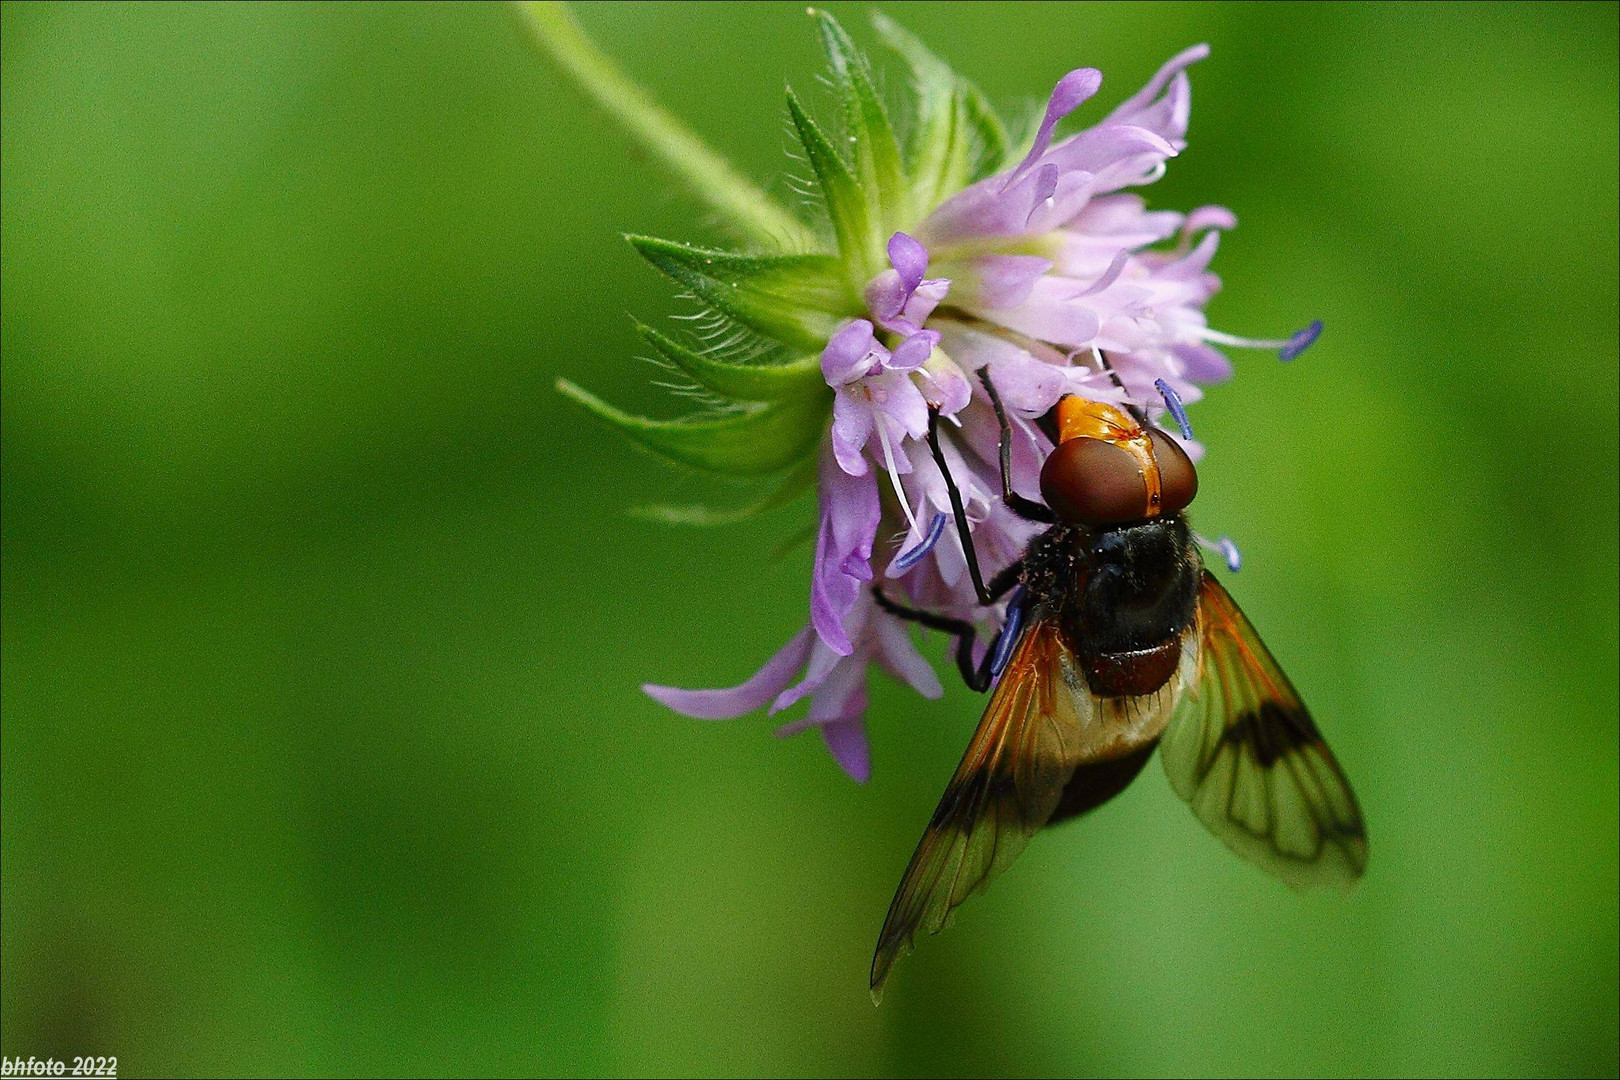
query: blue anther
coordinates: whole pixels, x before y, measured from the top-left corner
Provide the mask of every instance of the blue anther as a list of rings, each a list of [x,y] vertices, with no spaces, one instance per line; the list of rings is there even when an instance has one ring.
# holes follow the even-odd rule
[[[934,516],[927,533],[917,545],[897,556],[892,562],[897,572],[904,573],[921,561],[932,549],[941,537],[949,520],[947,515],[941,513]]]
[[[1019,639],[1023,615],[1022,599],[1024,586],[1020,585],[1015,588],[1008,602],[1006,619],[995,647],[991,662],[991,677],[999,677],[1009,662],[1013,648]]]
[[[1179,396],[1163,378],[1155,380],[1155,385],[1165,402],[1168,410],[1175,421],[1183,438],[1190,441],[1194,436],[1183,404]]]
[[[1296,358],[1318,339],[1323,329],[1323,322],[1319,319],[1314,321],[1304,328],[1294,333],[1278,353],[1280,360],[1285,361],[1290,361]]]

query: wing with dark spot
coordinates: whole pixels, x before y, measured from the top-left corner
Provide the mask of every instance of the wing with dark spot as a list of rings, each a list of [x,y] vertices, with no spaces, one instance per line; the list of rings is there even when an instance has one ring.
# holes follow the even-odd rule
[[[933,934],[946,927],[955,908],[1008,866],[1052,815],[1077,765],[1128,756],[1151,746],[1167,722],[1179,682],[1153,695],[1101,703],[1092,697],[1079,664],[1054,619],[1040,619],[1026,629],[987,706],[986,711],[909,864],[889,910],[873,960],[870,983],[876,997],[897,959],[910,949],[918,930]]]
[[[1198,621],[1201,644],[1199,666],[1192,689],[1184,698],[1163,737],[1160,750],[1172,785],[1208,828],[1236,851],[1297,887],[1331,884],[1348,887],[1361,876],[1369,856],[1364,825],[1353,791],[1291,684],[1223,587],[1206,570],[1200,588]]]
[[[1008,865],[1051,814],[1078,760],[1080,709],[1089,709],[1089,696],[1066,685],[1064,668],[1072,679],[1080,676],[1055,620],[1038,620],[1026,629],[989,702],[984,715],[909,864],[889,910],[873,960],[870,984],[875,998],[894,963],[910,948],[918,929],[935,934],[946,926],[954,909]]]

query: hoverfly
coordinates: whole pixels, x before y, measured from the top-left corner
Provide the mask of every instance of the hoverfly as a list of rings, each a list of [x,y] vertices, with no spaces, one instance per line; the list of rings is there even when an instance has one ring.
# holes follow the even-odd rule
[[[1009,477],[1011,427],[987,370],[978,373],[999,418],[1002,499],[1016,514],[1048,525],[1019,560],[984,582],[959,493],[939,446],[935,412],[927,439],[945,483],[973,584],[984,607],[1008,598],[1004,627],[976,663],[973,624],[899,604],[874,587],[877,604],[890,613],[957,636],[956,663],[974,690],[993,690],[987,708],[901,880],[879,938],[870,975],[874,997],[919,930],[938,933],[964,899],[1007,867],[1036,831],[1098,807],[1128,786],[1158,746],[1172,786],[1206,826],[1233,849],[1297,887],[1353,883],[1365,868],[1368,842],[1355,796],[1294,688],[1223,586],[1205,569],[1183,513],[1197,492],[1196,470],[1182,448],[1136,412],[1069,395],[1043,420],[1055,446],[1039,474],[1044,505],[1015,493]]]

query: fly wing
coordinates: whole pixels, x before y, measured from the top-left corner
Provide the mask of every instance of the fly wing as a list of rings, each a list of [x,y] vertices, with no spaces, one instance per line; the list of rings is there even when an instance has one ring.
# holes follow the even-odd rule
[[[909,951],[919,930],[935,934],[947,925],[955,908],[1008,866],[1052,815],[1078,765],[1120,758],[1151,745],[1163,729],[1180,686],[1180,674],[1159,695],[1102,702],[1092,697],[1081,669],[1054,619],[1039,619],[1027,628],[904,874],[882,929],[870,975],[875,998],[897,959]]]
[[[1201,585],[1198,609],[1201,656],[1192,692],[1185,696],[1162,740],[1161,753],[1172,786],[1210,830],[1240,854],[1297,887],[1333,884],[1348,888],[1361,876],[1369,856],[1364,825],[1353,791],[1293,687],[1226,590],[1206,570]]]

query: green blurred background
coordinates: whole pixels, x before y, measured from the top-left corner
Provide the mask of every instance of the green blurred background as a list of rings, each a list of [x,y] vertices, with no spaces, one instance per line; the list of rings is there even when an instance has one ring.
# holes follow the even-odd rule
[[[864,986],[871,948],[891,891],[982,704],[959,686],[932,704],[879,679],[870,716],[875,779],[850,784],[813,737],[778,742],[763,717],[710,726],[671,715],[640,695],[641,680],[724,685],[745,676],[804,620],[808,550],[771,554],[807,522],[808,503],[726,531],[674,531],[623,514],[648,499],[715,495],[621,444],[551,391],[561,373],[633,406],[658,407],[624,313],[655,319],[684,310],[618,233],[714,239],[703,218],[527,50],[502,6],[6,5],[3,29],[3,1054],[117,1054],[122,1073],[1429,1074],[1614,1075],[1617,1064],[1617,22],[1615,5],[925,5],[887,7],[1003,103],[1041,94],[1070,66],[1099,65],[1112,104],[1189,42],[1215,46],[1194,72],[1193,145],[1149,196],[1160,207],[1227,203],[1244,222],[1222,247],[1213,322],[1235,332],[1281,332],[1321,315],[1328,334],[1299,364],[1254,354],[1193,416],[1209,445],[1198,523],[1238,537],[1249,562],[1232,586],[1306,695],[1360,792],[1374,838],[1370,874],[1351,897],[1295,896],[1209,839],[1154,770],[1093,818],[1041,837],[1006,878],[900,968],[879,1011]],[[783,186],[782,81],[813,91],[821,60],[802,4],[588,5],[579,16],[610,53],[749,172]],[[833,5],[871,46],[862,6]]]

